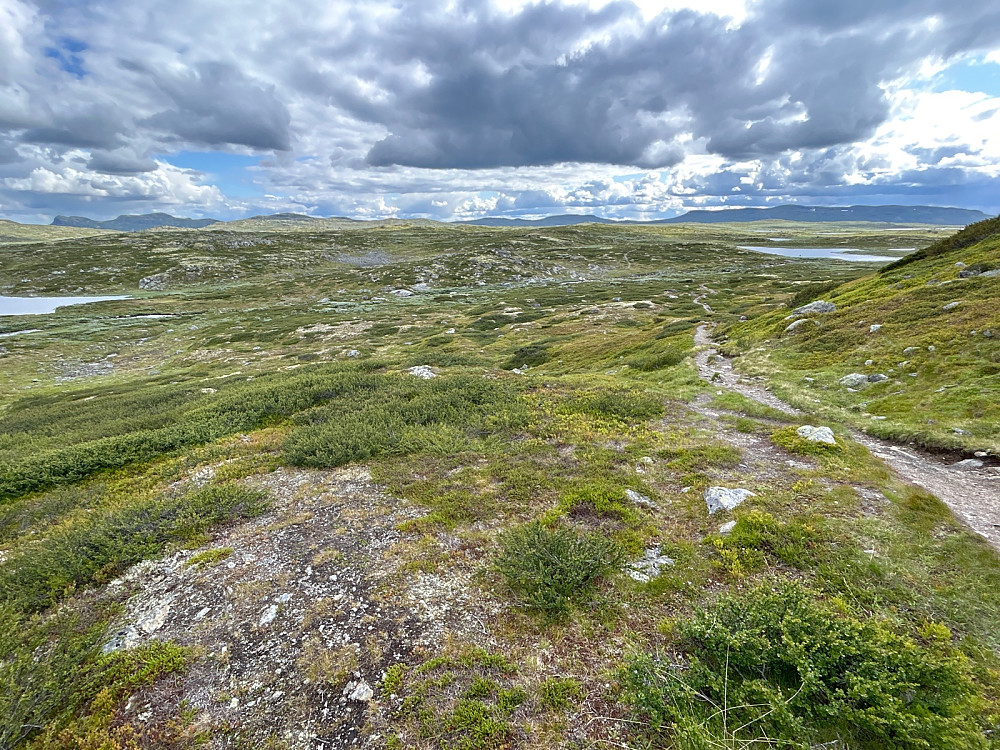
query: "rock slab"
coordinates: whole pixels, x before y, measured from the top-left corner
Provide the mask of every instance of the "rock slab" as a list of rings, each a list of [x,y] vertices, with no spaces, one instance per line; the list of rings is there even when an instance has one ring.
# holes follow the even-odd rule
[[[755,496],[753,492],[744,488],[725,488],[715,486],[705,490],[704,497],[709,513],[714,514],[721,510],[731,511],[743,503],[748,497]]]

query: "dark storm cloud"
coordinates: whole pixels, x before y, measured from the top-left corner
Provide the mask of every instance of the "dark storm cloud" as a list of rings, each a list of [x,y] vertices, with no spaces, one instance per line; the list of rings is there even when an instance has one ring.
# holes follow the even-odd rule
[[[158,90],[166,96],[172,106],[153,115],[145,121],[146,125],[182,140],[210,145],[234,144],[259,149],[289,150],[290,146],[290,116],[284,104],[279,100],[273,87],[253,80],[231,65],[219,63],[202,63],[181,74],[150,73]]]
[[[643,167],[669,166],[684,157],[677,140],[687,135],[705,141],[708,151],[733,159],[765,157],[796,149],[818,149],[868,138],[890,113],[883,83],[906,73],[928,56],[945,58],[1000,39],[1000,11],[992,1],[949,6],[942,2],[809,2],[778,0],[759,4],[750,18],[735,28],[726,19],[685,11],[665,14],[640,31],[615,26],[627,13],[624,5],[596,14],[575,7],[535,6],[514,17],[501,20],[472,16],[456,18],[431,14],[399,19],[381,38],[389,62],[419,64],[429,73],[424,83],[384,76],[377,99],[343,89],[333,97],[360,117],[383,126],[390,132],[367,153],[368,164],[447,168],[475,168],[550,164],[567,161],[627,164]],[[604,34],[574,53],[574,44]],[[514,43],[520,34],[529,41],[522,47]]]
[[[138,156],[134,153],[127,150],[107,151],[93,150],[87,165],[89,169],[99,173],[123,175],[150,172],[157,169],[157,163],[150,158]]]

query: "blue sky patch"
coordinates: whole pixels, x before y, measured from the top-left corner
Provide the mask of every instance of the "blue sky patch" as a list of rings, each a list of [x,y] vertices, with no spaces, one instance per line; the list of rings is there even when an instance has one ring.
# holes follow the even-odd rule
[[[61,69],[79,79],[84,77],[87,73],[83,66],[83,60],[80,54],[88,49],[88,45],[82,41],[69,37],[63,37],[59,41],[59,47],[45,47],[44,52],[45,56],[57,61]]]
[[[936,78],[933,90],[938,91],[956,90],[985,93],[992,96],[1000,96],[1000,64],[985,61],[981,59],[966,60],[950,66],[940,73]]]
[[[211,178],[211,182],[216,185],[226,194],[235,197],[247,197],[260,196],[265,193],[254,182],[247,168],[257,165],[262,157],[213,151],[202,152],[190,151],[183,151],[175,154],[159,156],[158,158],[180,168],[203,172]]]

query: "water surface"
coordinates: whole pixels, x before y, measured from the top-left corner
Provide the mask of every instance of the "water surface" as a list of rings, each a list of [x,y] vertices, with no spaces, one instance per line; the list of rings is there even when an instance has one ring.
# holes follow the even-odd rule
[[[127,299],[128,295],[118,295],[116,296],[89,296],[67,297],[20,297],[0,296],[0,316],[7,315],[31,315],[52,313],[58,308],[70,305],[84,304],[94,302]]]
[[[860,253],[857,248],[802,248],[783,246],[778,247],[752,246],[739,245],[741,249],[793,258],[833,259],[858,262],[887,262],[898,260],[898,257],[872,255]]]

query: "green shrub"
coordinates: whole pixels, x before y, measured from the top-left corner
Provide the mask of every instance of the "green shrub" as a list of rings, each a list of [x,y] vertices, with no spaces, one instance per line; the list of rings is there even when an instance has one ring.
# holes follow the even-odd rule
[[[538,694],[541,705],[550,710],[555,711],[565,710],[572,704],[582,699],[586,693],[583,687],[577,680],[570,678],[550,678],[545,680],[539,685]]]
[[[624,561],[624,553],[617,543],[598,533],[583,533],[567,528],[547,529],[538,521],[511,530],[501,537],[499,554],[495,564],[511,591],[523,605],[551,617],[561,617],[568,613],[571,606],[590,598],[597,579],[619,569]]]
[[[207,529],[225,521],[259,515],[266,509],[266,494],[234,485],[223,485],[203,489],[177,497],[163,497],[124,508],[117,508],[88,516],[84,519],[53,531],[37,544],[28,545],[0,568],[0,601],[12,603],[23,611],[36,611],[53,604],[79,587],[110,580],[135,563],[159,554],[169,543],[182,544],[201,541]]]
[[[937,750],[987,748],[967,660],[940,637],[925,646],[895,632],[889,624],[877,619],[859,619],[841,606],[821,601],[801,585],[785,583],[776,590],[763,587],[723,599],[676,626],[676,637],[686,656],[679,664],[665,654],[633,656],[623,676],[623,697],[648,726],[650,739],[657,745],[691,749],[767,744],[804,749],[831,742],[857,749]]]
[[[622,422],[627,422],[650,419],[664,414],[664,406],[660,399],[652,395],[638,391],[623,389],[609,389],[573,398],[566,407],[574,412]]]
[[[816,561],[816,548],[821,537],[815,526],[797,519],[786,523],[780,522],[766,512],[753,511],[738,518],[735,526],[727,536],[714,538],[713,544],[722,566],[732,575],[738,578],[761,569],[769,557],[799,568],[806,568]]]
[[[508,370],[527,366],[532,367],[540,365],[545,363],[551,359],[551,352],[548,345],[539,343],[525,346],[517,349],[500,367]]]
[[[471,438],[515,428],[525,420],[525,407],[511,385],[478,377],[453,376],[422,380],[406,376],[378,375],[345,391],[329,394],[328,402],[295,416],[297,425],[283,445],[283,459],[294,465],[330,467],[387,456],[426,452],[443,455],[465,451]]]
[[[649,372],[669,367],[675,366],[683,362],[687,354],[687,350],[677,347],[665,351],[646,354],[632,357],[625,361],[633,368],[643,372]]]

